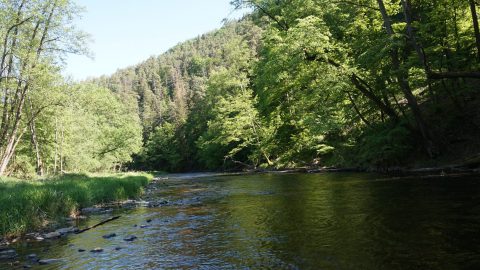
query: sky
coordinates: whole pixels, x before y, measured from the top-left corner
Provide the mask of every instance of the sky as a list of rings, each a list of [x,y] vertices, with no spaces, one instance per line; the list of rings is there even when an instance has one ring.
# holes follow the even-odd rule
[[[93,59],[83,56],[71,55],[67,57],[64,75],[69,76],[75,80],[82,80],[87,78],[113,74],[117,69],[134,65],[147,59],[151,56],[159,55],[179,43],[221,27],[223,18],[233,19],[241,17],[245,11],[234,11],[233,7],[229,4],[230,0],[74,0],[77,4],[86,8],[86,10],[76,24],[79,29],[89,33],[92,39],[88,46],[93,55]]]

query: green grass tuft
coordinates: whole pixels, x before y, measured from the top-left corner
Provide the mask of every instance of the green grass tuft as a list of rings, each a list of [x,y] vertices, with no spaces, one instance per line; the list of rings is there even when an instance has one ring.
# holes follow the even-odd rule
[[[143,188],[152,180],[153,175],[145,173],[128,173],[124,174],[96,175],[76,174],[64,175],[50,179],[27,181],[9,178],[0,178],[0,235],[7,237],[17,236],[27,232],[44,228],[48,223],[76,213],[79,209],[97,204],[128,199],[137,198],[143,193]]]

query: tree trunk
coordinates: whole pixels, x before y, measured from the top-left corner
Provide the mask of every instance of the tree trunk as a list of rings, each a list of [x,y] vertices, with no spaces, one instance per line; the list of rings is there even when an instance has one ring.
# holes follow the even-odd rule
[[[36,157],[36,171],[37,175],[42,176],[44,175],[44,168],[41,156],[40,149],[37,137],[35,121],[34,122],[33,118],[30,124],[31,140],[31,141]]]
[[[412,26],[411,9],[408,0],[401,0],[404,16],[406,24],[408,38],[411,42],[411,43],[414,48],[416,53],[419,60],[423,65],[425,72],[428,76],[431,72],[430,68],[427,62],[427,59],[422,47],[420,45],[417,41],[414,29]]]
[[[398,116],[394,109],[388,104],[386,104],[378,97],[373,93],[364,80],[359,77],[355,74],[350,75],[350,79],[353,84],[360,92],[374,103],[380,110],[382,112],[389,116],[390,118],[396,122],[398,121]]]
[[[56,117],[55,118],[55,133],[54,138],[55,142],[54,153],[54,165],[53,172],[55,176],[57,173],[57,166],[58,148],[58,121]]]
[[[416,124],[422,138],[425,149],[430,157],[434,157],[436,154],[436,150],[428,127],[423,117],[419,106],[417,100],[413,94],[408,81],[407,76],[401,69],[398,50],[397,48],[391,48],[391,57],[393,69],[396,74],[397,79],[401,90],[407,100]],[[389,17],[386,10],[383,0],[377,0],[380,12],[384,21],[385,30],[390,37],[393,37],[394,33],[392,25]]]
[[[348,76],[354,87],[358,90],[367,98],[379,109],[381,113],[388,115],[393,121],[397,122],[399,118],[397,113],[392,107],[390,103],[382,101],[382,98],[378,97],[373,90],[366,81],[356,74],[351,72]],[[323,57],[319,57],[315,54],[312,54],[305,50],[304,52],[306,60],[310,61],[314,61],[325,62],[337,68],[341,68],[340,64],[330,59],[326,59],[326,61]]]
[[[350,101],[352,104],[353,108],[362,121],[368,126],[371,126],[370,122],[365,118],[356,104],[354,99],[350,92],[347,92],[348,97]]]
[[[477,59],[480,63],[480,30],[476,8],[475,0],[469,0],[470,8],[471,10],[473,23],[476,41],[477,55]]]
[[[60,174],[63,174],[64,169],[63,166],[64,160],[63,151],[64,135],[63,125],[62,123],[61,131],[61,135],[60,152]]]

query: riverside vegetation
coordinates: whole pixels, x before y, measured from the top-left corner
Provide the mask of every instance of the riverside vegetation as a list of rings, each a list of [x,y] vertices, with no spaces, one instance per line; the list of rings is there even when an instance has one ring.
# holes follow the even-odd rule
[[[126,169],[178,171],[205,170],[227,170],[329,166],[385,169],[396,166],[442,165],[470,159],[469,166],[478,166],[480,114],[479,86],[480,72],[480,33],[477,13],[480,5],[474,0],[366,0],[344,1],[310,0],[234,0],[231,5],[236,8],[248,7],[253,11],[240,20],[228,22],[222,28],[176,46],[164,54],[113,74],[80,82],[72,82],[60,75],[62,60],[66,53],[87,54],[88,35],[78,30],[73,22],[82,9],[69,0],[0,0],[0,176],[13,176],[24,179],[67,173],[118,171]],[[64,187],[61,180],[35,184],[4,180],[0,198],[19,207],[18,214],[29,207],[28,190],[48,190],[38,200],[47,200],[48,196],[68,201],[64,214],[82,204],[139,195],[140,186],[130,190],[127,177],[118,181],[67,181]],[[1,214],[3,232],[21,232],[41,222],[18,219],[18,224],[7,223],[8,215],[16,215],[15,210],[6,211],[2,203]],[[120,184],[127,191],[119,195],[89,195],[88,187],[82,190],[81,186]],[[54,190],[62,186],[77,195],[62,197]],[[60,203],[53,202],[52,214]]]
[[[144,188],[154,176],[146,173],[128,173],[130,174],[90,175],[74,174],[55,177],[53,179],[29,181],[13,179],[0,180],[0,203],[2,210],[0,217],[0,235],[9,236],[18,236],[30,231],[43,229],[51,223],[61,223],[64,217],[76,217],[82,208],[113,201],[119,201],[131,198],[138,198],[142,193]]]

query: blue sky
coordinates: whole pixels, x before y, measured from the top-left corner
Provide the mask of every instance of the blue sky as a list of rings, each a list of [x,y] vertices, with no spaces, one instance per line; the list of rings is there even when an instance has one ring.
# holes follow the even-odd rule
[[[229,4],[230,0],[75,0],[77,4],[84,6],[86,10],[82,17],[77,23],[78,28],[90,34],[93,42],[88,45],[94,56],[93,60],[83,56],[71,56],[67,58],[64,74],[76,80],[80,80],[90,77],[112,74],[118,69],[136,64],[153,55],[159,55],[180,42],[193,38],[199,35],[218,28],[222,26],[222,20],[226,18],[233,19],[241,16],[241,12],[233,12],[233,7]]]

